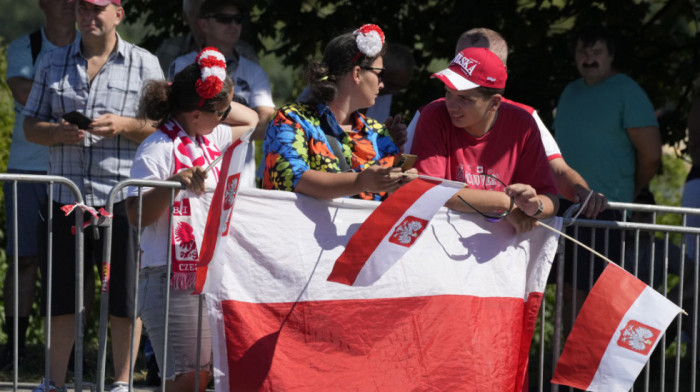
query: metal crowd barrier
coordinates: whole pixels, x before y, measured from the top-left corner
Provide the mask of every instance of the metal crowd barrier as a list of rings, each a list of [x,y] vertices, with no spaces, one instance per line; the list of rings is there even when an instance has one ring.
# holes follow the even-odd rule
[[[585,230],[593,230],[588,243],[616,262],[669,298],[688,312],[688,316],[679,316],[668,330],[635,384],[635,389],[642,391],[695,391],[697,381],[698,329],[699,251],[697,246],[694,257],[685,257],[686,235],[690,235],[695,244],[700,246],[700,228],[686,227],[686,216],[700,214],[700,209],[694,209],[623,203],[610,203],[610,209],[619,211],[622,217],[619,221],[564,218],[564,225],[568,233],[576,237]],[[576,290],[589,291],[597,276],[595,266],[604,267],[606,262],[591,254],[584,256],[575,250],[567,257],[563,244],[567,241],[562,238],[540,313],[538,329],[533,339],[529,377],[530,391],[568,391],[574,389],[548,383],[562,349],[566,336],[578,312],[577,306],[567,306],[581,301]],[[95,383],[98,392],[104,391],[105,379],[109,292],[103,288],[101,298],[97,373]],[[113,213],[114,200],[119,191],[128,186],[147,187],[163,187],[171,189],[170,230],[172,234],[172,207],[175,191],[183,188],[179,182],[128,180],[117,185],[111,192],[106,209]],[[84,311],[82,296],[76,294],[76,334],[75,389],[82,390],[82,353],[83,337],[82,330]],[[73,189],[77,201],[82,200],[73,183],[61,177],[14,175],[0,174],[0,181],[27,181],[65,184]],[[646,212],[646,222],[655,222],[658,214],[675,214],[681,216],[681,225],[661,225],[631,220],[630,215]],[[106,229],[103,262],[110,265],[112,231],[111,220],[103,222]],[[578,286],[577,267],[583,264],[588,282],[583,288]],[[46,323],[46,374],[48,378],[50,345],[48,338],[50,323]],[[77,252],[79,258],[76,280],[82,284],[82,252]],[[167,347],[167,321],[170,292],[166,289],[166,307],[165,344]],[[15,363],[13,389],[17,391],[17,355],[15,351]],[[131,361],[138,354],[134,351],[136,335],[131,340]],[[82,234],[79,229],[75,245],[82,250]],[[76,227],[81,227],[82,213],[76,209]],[[672,235],[681,235],[679,246],[672,241]],[[133,390],[133,370],[129,380],[129,388]],[[164,245],[171,254],[170,237]],[[134,299],[138,300],[138,282],[135,286]],[[621,237],[617,244],[610,244],[616,235]],[[621,252],[618,256],[610,254],[615,247]],[[566,265],[572,266],[569,277],[564,269]],[[200,321],[202,316],[202,301],[200,301]],[[159,390],[164,391],[165,386],[163,381]],[[139,218],[142,204],[139,202]],[[140,264],[140,253],[136,258]],[[673,287],[668,285],[672,279]],[[160,369],[164,375],[166,369]]]
[[[695,391],[697,382],[698,330],[698,269],[700,258],[697,245],[693,257],[685,255],[688,238],[696,243],[700,244],[700,228],[686,227],[687,215],[700,215],[700,209],[611,202],[609,208],[619,212],[621,219],[616,221],[580,219],[573,220],[570,215],[564,215],[564,227],[569,235],[580,240],[581,234],[588,230],[586,244],[609,258],[677,304],[687,312],[687,316],[679,315],[663,336],[648,363],[636,381],[633,390],[646,391]],[[540,313],[537,344],[533,343],[530,371],[530,390],[546,391],[572,391],[575,389],[549,383],[555,365],[563,348],[566,337],[574,322],[583,299],[580,294],[586,295],[607,262],[586,250],[582,250],[564,237],[560,237],[560,243],[554,265],[550,274],[554,295],[545,296]],[[681,225],[653,224],[661,214],[677,215],[680,219]],[[577,274],[584,271],[583,285],[579,285],[581,278]],[[564,248],[568,246],[572,248],[568,255]],[[545,325],[553,326],[552,330],[546,330]]]
[[[48,184],[47,223],[47,244],[46,248],[47,256],[47,297],[45,305],[47,310],[47,315],[51,315],[52,293],[52,271],[53,267],[52,252],[52,229],[53,215],[50,201],[53,200],[53,185],[57,184],[67,187],[73,194],[76,203],[83,203],[79,188],[71,181],[64,177],[43,175],[15,174],[0,173],[0,182],[11,182],[13,195],[13,218],[11,223],[15,234],[9,241],[13,241],[15,252],[13,256],[13,264],[14,272],[13,277],[14,333],[11,338],[13,346],[13,368],[12,387],[15,392],[18,388],[18,297],[18,272],[19,268],[18,251],[18,239],[16,235],[18,226],[17,207],[17,182],[42,183]],[[83,234],[82,230],[83,212],[80,208],[74,209],[76,233],[75,243],[76,249],[76,261],[75,272],[76,276],[75,297],[75,316],[74,381],[76,390],[82,390],[83,376],[82,360],[84,351],[83,330],[85,311],[83,296]],[[44,363],[45,369],[45,381],[50,379],[51,322],[50,317],[46,317],[44,325],[45,357]]]
[[[138,222],[136,226],[141,228],[142,204],[143,187],[161,187],[170,189],[170,199],[168,239],[163,246],[167,247],[167,261],[166,270],[171,271],[171,245],[173,206],[175,198],[175,190],[184,189],[181,183],[173,181],[127,180],[119,183],[111,190],[106,208],[108,212],[113,212],[114,201],[116,197],[125,187],[132,186],[138,187]],[[103,392],[105,381],[106,351],[109,291],[103,288],[101,296],[99,342],[98,349],[97,392]],[[163,376],[160,388],[161,392],[165,392],[165,379],[167,359],[168,329],[170,294],[170,285],[166,285],[164,340],[162,356],[163,360],[163,368],[159,370]],[[111,221],[106,221],[106,236],[103,257],[103,261],[108,267],[111,263],[111,252],[112,230]],[[134,331],[137,317],[138,301],[138,292],[139,268],[135,272],[134,309],[132,327]],[[203,309],[203,302],[200,296],[199,311],[199,326],[196,353],[200,354],[201,348],[199,343],[201,331],[201,321]],[[133,363],[136,355],[134,351],[138,337],[132,334],[130,354],[130,363]],[[195,372],[195,391],[199,391],[199,372]],[[129,389],[133,391],[133,368],[129,376]],[[141,260],[141,252],[138,252],[136,259],[140,266]],[[140,229],[137,237],[140,250],[141,238]],[[199,354],[197,356],[196,368],[199,369]],[[105,277],[106,281],[109,282],[109,277]],[[110,267],[105,269],[109,271]]]

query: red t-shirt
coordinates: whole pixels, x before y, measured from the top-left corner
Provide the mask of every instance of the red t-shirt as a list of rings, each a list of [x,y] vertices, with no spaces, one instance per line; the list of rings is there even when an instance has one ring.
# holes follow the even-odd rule
[[[444,97],[422,107],[411,151],[418,156],[415,166],[421,174],[467,183],[467,187],[475,189],[502,190],[504,186],[482,174],[486,173],[496,177],[508,185],[516,183],[530,184],[539,194],[547,193],[556,195],[557,191],[553,175],[550,169],[536,122],[528,112],[511,104],[503,103],[499,106],[496,122],[487,134],[479,138],[473,137],[463,129],[454,126],[447,111]]]

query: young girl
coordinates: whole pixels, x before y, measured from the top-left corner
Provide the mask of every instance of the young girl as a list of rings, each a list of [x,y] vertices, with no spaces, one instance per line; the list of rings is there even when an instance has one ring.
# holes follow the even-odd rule
[[[234,85],[227,75],[224,56],[214,48],[205,48],[199,53],[196,62],[177,74],[171,85],[164,81],[151,81],[144,88],[139,108],[140,117],[159,121],[158,130],[140,145],[131,172],[131,178],[180,181],[189,192],[176,190],[173,223],[172,250],[172,273],[166,270],[169,222],[170,188],[155,188],[144,190],[142,198],[141,225],[143,229],[141,245],[142,255],[138,297],[139,314],[149,335],[160,370],[164,369],[162,356],[165,336],[165,294],[167,285],[171,284],[167,354],[164,379],[168,391],[193,391],[196,371],[200,371],[200,392],[205,390],[211,376],[211,337],[206,316],[202,318],[200,369],[196,369],[196,353],[199,297],[192,295],[197,259],[197,251],[189,220],[189,197],[195,197],[215,188],[218,180],[218,166],[206,173],[204,169],[238,138],[257,124],[258,118],[254,111],[232,101]],[[127,214],[132,225],[138,225],[138,188],[130,187],[127,202]]]

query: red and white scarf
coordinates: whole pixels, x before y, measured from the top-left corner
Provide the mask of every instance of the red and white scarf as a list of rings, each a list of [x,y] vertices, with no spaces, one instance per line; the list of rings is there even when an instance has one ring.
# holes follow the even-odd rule
[[[198,252],[192,222],[189,197],[182,197],[174,203],[172,238],[171,242],[172,250],[172,267],[171,288],[182,290],[194,288],[196,277],[196,271],[198,260]],[[173,142],[174,164],[174,174],[188,168],[198,166],[205,167],[222,154],[219,149],[204,136],[196,136],[194,141],[173,119],[158,127],[161,131],[171,138]],[[212,171],[214,179],[218,181],[219,169],[215,167]]]

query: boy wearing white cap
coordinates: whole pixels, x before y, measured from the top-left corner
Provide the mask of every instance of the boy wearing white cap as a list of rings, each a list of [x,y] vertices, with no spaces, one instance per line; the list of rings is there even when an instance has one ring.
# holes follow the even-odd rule
[[[491,221],[506,218],[518,232],[531,230],[536,219],[554,216],[558,207],[557,190],[534,119],[525,110],[502,101],[507,75],[505,66],[495,54],[484,48],[467,48],[457,54],[449,67],[433,75],[445,84],[445,97],[434,101],[422,108],[411,151],[418,156],[416,167],[421,174],[463,182],[467,186],[446,203],[447,207],[462,211],[479,213]]]

